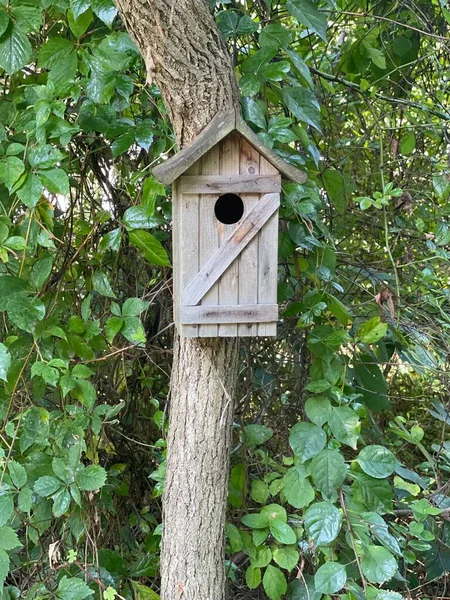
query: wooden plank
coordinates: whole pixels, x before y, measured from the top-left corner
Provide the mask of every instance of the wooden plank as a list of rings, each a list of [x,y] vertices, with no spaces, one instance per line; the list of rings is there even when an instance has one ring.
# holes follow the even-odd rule
[[[259,236],[255,236],[242,252],[239,258],[239,305],[250,305],[257,304],[258,296],[258,252]],[[256,177],[259,172],[260,155],[247,141],[241,138],[240,153],[240,171],[241,175],[248,175]],[[256,194],[246,194],[243,197],[245,209],[244,218],[254,209],[259,200],[260,195]],[[256,336],[258,332],[258,326],[255,322],[254,324],[242,324],[238,325],[238,336],[250,335]]]
[[[241,252],[263,227],[277,210],[279,206],[279,194],[268,194],[263,196],[253,209],[211,258],[190,282],[184,288],[182,300],[182,306],[196,305],[217,280],[222,276],[221,283],[223,278],[222,274],[227,272]],[[238,294],[233,294],[233,301],[225,303],[225,290],[220,287],[219,292],[219,304],[230,305],[237,304],[234,298]],[[183,226],[189,231],[191,226],[186,226],[183,218]],[[195,197],[188,194],[187,198]],[[185,244],[188,251],[189,244]],[[275,262],[277,254],[275,250]]]
[[[218,271],[218,275],[222,275],[218,284],[219,290],[219,304],[224,305],[238,305],[238,262],[230,261],[225,267]],[[229,135],[221,142],[220,151],[220,175],[239,175],[239,159],[240,137],[235,131]],[[237,224],[233,224],[227,225],[222,223],[218,223],[219,229],[219,240],[221,244],[230,237],[237,228]],[[219,325],[218,332],[218,336],[237,337],[237,324]],[[189,302],[186,304],[195,304],[198,302]],[[207,268],[205,272],[210,271]]]
[[[185,324],[202,323],[201,328],[206,327],[205,323],[224,324],[231,323],[233,324],[238,323],[242,324],[264,322],[276,322],[278,318],[278,304],[270,305],[250,305],[226,306],[222,305],[200,306],[182,306],[180,309],[180,317],[181,323]],[[245,325],[244,335],[249,335],[249,330]]]
[[[228,134],[235,129],[235,114],[234,110],[219,112],[189,146],[181,150],[171,158],[160,164],[152,170],[154,176],[160,181],[167,185],[171,183],[182,174]]]
[[[199,270],[199,195],[180,195],[180,262],[181,266],[180,275],[180,280],[181,292],[195,277]],[[182,325],[180,333],[186,337],[198,337],[199,329],[198,325]],[[198,161],[188,169],[190,175],[198,174],[202,165]]]
[[[301,184],[305,182],[307,178],[307,174],[298,169],[284,160],[271,149],[266,146],[261,139],[247,124],[238,111],[236,115],[236,128],[244,137],[259,153],[263,157],[282,174],[288,179]]]
[[[221,175],[182,176],[179,178],[180,186],[180,192],[184,194],[193,193],[211,194],[234,193],[240,195],[244,193],[277,193],[281,192],[281,175],[262,176],[246,174],[244,170],[244,174],[227,176]],[[259,169],[259,155],[255,149],[244,140],[242,140],[248,150],[246,154],[252,153],[258,157],[258,171]],[[215,149],[211,149],[208,154],[203,157],[204,161]]]
[[[277,304],[277,295],[278,253],[278,209],[269,220],[261,231],[259,235],[258,276],[258,304],[262,305],[267,304]],[[277,332],[277,323],[258,324],[258,336],[276,336]],[[262,156],[260,158],[260,173],[264,174],[268,173],[273,174],[277,169]]]
[[[219,246],[219,237],[218,222],[214,213],[214,203],[217,198],[216,195],[208,195],[204,194],[200,196],[200,211],[199,215],[200,223],[200,257],[199,268],[203,267],[206,263],[215,253]],[[212,173],[219,174],[219,147],[217,144],[206,154],[202,157],[201,170],[202,175],[197,177],[193,176],[188,176],[189,179],[197,180],[206,177],[215,177],[208,174]],[[202,306],[213,305],[217,305],[219,300],[218,284],[215,284],[205,295],[201,302]],[[199,337],[218,337],[218,326],[215,324],[208,324],[199,326]],[[183,177],[178,181],[183,181]]]
[[[172,243],[173,265],[173,311],[175,324],[178,330],[180,329],[179,312],[179,308],[181,301],[181,295],[182,289],[180,283],[180,274],[181,270],[180,259],[180,246],[181,242],[180,233],[180,209],[181,199],[179,195],[179,188],[177,180],[172,187]]]

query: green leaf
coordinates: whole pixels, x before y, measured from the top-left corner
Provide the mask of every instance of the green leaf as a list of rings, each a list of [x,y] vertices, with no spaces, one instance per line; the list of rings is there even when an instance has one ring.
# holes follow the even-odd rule
[[[20,511],[27,513],[31,511],[33,496],[32,491],[29,487],[25,487],[20,490],[18,495],[17,502],[18,507]]]
[[[4,69],[8,74],[12,74],[20,70],[30,60],[32,52],[32,48],[27,36],[21,28],[16,24],[10,23],[6,31],[0,39],[0,67]]]
[[[261,574],[261,569],[257,567],[250,566],[246,570],[245,577],[246,583],[249,589],[252,590],[256,588],[260,585],[262,577]]]
[[[53,501],[52,512],[54,517],[58,518],[65,514],[69,508],[71,501],[71,497],[69,491],[65,488],[61,488],[53,497]]]
[[[170,266],[170,262],[168,258],[165,250],[159,241],[154,236],[147,232],[142,230],[137,230],[129,232],[129,236],[131,243],[139,249],[149,263],[162,266]]]
[[[93,287],[100,295],[110,298],[117,298],[113,291],[110,284],[107,276],[104,272],[96,271],[93,275],[92,279]]]
[[[290,505],[296,508],[302,508],[309,505],[314,498],[315,494],[313,489],[303,470],[301,470],[296,467],[291,467],[286,473],[283,478],[284,486],[283,490],[287,500]]]
[[[298,22],[304,25],[316,33],[326,42],[327,40],[326,36],[327,28],[327,18],[326,13],[321,13],[315,4],[310,0],[288,0],[286,5],[289,12],[296,18]]]
[[[105,485],[106,481],[106,472],[104,468],[98,465],[91,465],[84,468],[76,477],[76,481],[80,489],[84,491],[93,491],[99,489]]]
[[[90,8],[91,4],[90,0],[70,0],[70,7],[74,17],[76,19],[82,14],[86,12]]]
[[[148,214],[146,207],[142,206],[133,206],[126,210],[123,216],[123,222],[128,230],[139,229],[145,229],[154,227],[158,225],[159,221],[152,216]]]
[[[135,600],[160,600],[160,596],[150,588],[136,581],[131,580],[131,584],[133,589],[134,595]]]
[[[320,107],[314,94],[310,91],[301,87],[285,87],[283,90],[283,98],[288,109],[301,121],[311,126],[320,131]]]
[[[332,407],[328,422],[334,437],[339,441],[347,445],[356,450],[360,429],[359,417],[355,411],[348,407],[343,406],[341,407]]]
[[[261,129],[265,130],[267,125],[266,124],[266,119],[263,111],[261,107],[258,102],[254,100],[250,97],[244,97],[242,101],[244,118],[258,126]]]
[[[112,343],[115,337],[120,331],[125,321],[120,317],[112,316],[114,317],[109,318],[105,325],[105,335],[109,343]]]
[[[47,497],[51,496],[60,490],[64,486],[63,482],[58,479],[54,477],[48,476],[42,476],[35,482],[34,487],[34,491],[39,495],[43,497]]]
[[[71,395],[76,399],[82,404],[88,408],[93,408],[96,400],[96,390],[92,383],[89,381],[81,379],[76,379],[75,387],[71,391]]]
[[[9,301],[7,308],[9,318],[18,328],[31,333],[34,331],[37,322],[42,320],[45,316],[45,305],[36,298],[30,298],[22,296],[16,296],[14,299]]]
[[[32,378],[36,376],[40,376],[47,383],[54,386],[58,383],[59,377],[59,373],[58,369],[50,366],[44,362],[35,362],[31,368],[31,374]]]
[[[44,186],[52,193],[64,195],[69,195],[69,180],[67,174],[63,169],[57,168],[50,169],[40,170],[38,172]]]
[[[0,550],[11,550],[23,546],[19,539],[16,533],[12,528],[4,526],[0,526]]]
[[[289,571],[293,570],[297,565],[299,561],[299,552],[295,545],[280,547],[274,548],[273,553],[273,559],[280,567]]]
[[[115,252],[119,252],[122,236],[122,232],[121,228],[117,228],[104,235],[99,244],[99,251],[103,252],[109,249]]]
[[[347,580],[347,576],[345,566],[335,562],[330,562],[320,566],[314,577],[315,589],[315,593],[326,594],[335,594],[344,586]]]
[[[288,47],[292,40],[292,36],[291,32],[279,23],[270,23],[261,30],[259,37],[259,42],[262,47],[272,47],[276,49]]]
[[[91,6],[93,11],[99,19],[105,23],[110,28],[117,14],[117,10],[112,0],[91,0]]]
[[[229,544],[231,548],[232,553],[240,552],[243,547],[242,539],[238,528],[234,524],[228,523],[226,525],[226,531]]]
[[[315,546],[327,545],[336,539],[339,533],[342,521],[342,514],[334,505],[328,502],[321,502],[313,504],[309,507],[304,516],[305,527],[309,537],[313,540]]]
[[[257,503],[262,505],[266,503],[269,496],[269,489],[266,483],[262,481],[258,480],[253,480],[251,487],[251,498]]]
[[[243,464],[236,464],[231,470],[229,483],[228,490],[228,500],[230,504],[236,508],[240,508],[242,505],[244,495],[245,483],[246,478],[245,475],[245,469]]]
[[[297,539],[296,535],[293,529],[287,524],[281,521],[273,521],[270,526],[270,531],[273,537],[279,542],[287,545],[296,543]]]
[[[261,529],[266,528],[269,524],[269,520],[267,514],[263,513],[257,514],[249,514],[244,516],[241,520],[244,525],[253,529]]]
[[[251,562],[252,566],[259,568],[263,568],[267,566],[271,562],[272,558],[272,552],[270,548],[266,546],[263,546],[256,549],[256,553],[254,557],[251,558]]]
[[[386,69],[386,59],[383,53],[380,49],[372,47],[373,46],[366,46],[367,52],[369,57],[373,63],[374,64],[381,69]]]
[[[412,153],[416,146],[416,135],[412,132],[407,132],[402,138],[400,145],[400,150],[402,154],[406,156]]]
[[[245,434],[245,442],[248,448],[253,448],[263,444],[267,441],[271,439],[273,435],[273,430],[270,428],[263,425],[253,424],[245,426],[244,430]]]
[[[371,445],[362,449],[358,456],[357,460],[364,472],[372,477],[379,479],[384,479],[393,473],[397,465],[397,461],[393,453],[385,447],[377,445]]]
[[[393,493],[392,488],[388,481],[373,478],[363,473],[353,473],[353,476],[356,480],[352,487],[354,491],[355,500],[361,502],[370,510],[384,514],[392,511],[392,503]]]
[[[371,545],[365,548],[364,554],[361,560],[361,566],[364,574],[371,583],[379,583],[381,584],[389,580],[394,576],[398,569],[397,561],[388,550],[380,546]]]
[[[122,315],[125,317],[129,317],[138,316],[149,307],[149,302],[143,300],[139,298],[128,298],[125,302],[122,308]]]
[[[287,514],[286,509],[282,506],[278,504],[271,504],[261,508],[261,512],[267,515],[269,520],[269,524],[272,524],[273,522],[277,522],[281,521],[285,523],[287,522]]]
[[[7,376],[11,363],[11,356],[6,346],[2,343],[0,343],[0,380],[7,381]]]
[[[135,140],[135,133],[134,129],[132,129],[124,133],[115,139],[111,146],[112,155],[115,158],[119,156],[128,150]]]
[[[32,208],[36,206],[42,195],[43,187],[40,178],[36,175],[28,173],[23,184],[21,186],[16,193],[19,198],[28,208]]]
[[[346,476],[346,470],[344,458],[340,452],[326,448],[311,461],[311,471],[313,480],[318,489],[324,494],[329,497],[341,486]]]
[[[0,10],[0,37],[3,36],[3,35],[7,28],[10,20],[8,14],[4,10]]]
[[[263,579],[263,586],[266,593],[268,597],[272,600],[280,600],[282,596],[286,593],[287,589],[287,583],[285,577],[281,571],[277,568],[270,565],[266,568]]]
[[[2,180],[10,192],[14,185],[19,179],[25,169],[23,161],[18,158],[14,156],[7,156],[5,159],[0,161],[0,180]],[[0,60],[1,63],[1,57]]]
[[[369,526],[371,532],[381,544],[391,552],[399,556],[403,555],[397,539],[393,535],[389,533],[388,525],[381,516],[375,513],[366,513],[362,515],[364,520]]]
[[[9,572],[9,557],[7,553],[3,550],[0,549],[0,589],[2,589],[7,576]]]
[[[56,597],[62,600],[83,600],[93,593],[93,592],[84,581],[78,578],[68,578],[64,575],[59,583],[58,587],[55,593]]]
[[[367,355],[363,355],[359,357],[361,362],[355,364],[354,371],[356,382],[355,388],[357,392],[361,393],[365,404],[371,409],[380,412],[385,409],[389,409],[391,405],[388,399],[388,389],[386,381],[378,365],[373,363],[373,358]]]
[[[320,427],[325,424],[330,417],[332,408],[330,402],[328,398],[322,397],[311,397],[306,401],[305,406],[305,410],[306,414],[311,421],[316,425]]]
[[[93,19],[92,11],[89,9],[81,14],[76,18],[75,17],[73,12],[70,8],[67,13],[67,17],[70,29],[73,34],[76,38],[80,38],[87,30]]]
[[[53,262],[53,256],[48,256],[38,261],[33,265],[30,274],[30,280],[36,289],[39,290],[43,287],[50,274],[52,270]]]
[[[8,463],[8,467],[12,482],[18,489],[23,487],[27,481],[27,473],[25,468],[19,463],[15,461],[11,461]]]
[[[135,136],[136,142],[143,149],[148,152],[153,142],[154,137],[153,132],[153,122],[149,120],[147,121],[143,121],[136,124]]]
[[[0,526],[5,524],[9,521],[13,514],[14,510],[13,495],[6,491],[2,491],[0,487]]]
[[[381,323],[379,317],[374,317],[364,323],[360,328],[358,333],[358,337],[365,343],[371,344],[375,343],[385,336],[387,331],[387,323]]]
[[[293,426],[289,438],[289,443],[296,457],[300,459],[301,463],[315,456],[325,447],[326,441],[326,434],[321,428],[311,423],[304,422],[302,423],[298,423]]]

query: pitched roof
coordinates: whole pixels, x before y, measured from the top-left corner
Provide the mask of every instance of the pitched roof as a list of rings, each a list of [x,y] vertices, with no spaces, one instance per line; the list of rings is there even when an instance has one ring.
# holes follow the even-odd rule
[[[238,131],[247,141],[251,145],[283,175],[288,179],[298,183],[303,183],[307,178],[306,174],[288,163],[264,144],[260,138],[245,122],[239,113],[235,110],[231,111],[218,113],[190,145],[184,148],[172,157],[153,169],[153,173],[156,178],[165,184],[170,184],[181,175],[200,158],[232,131]]]

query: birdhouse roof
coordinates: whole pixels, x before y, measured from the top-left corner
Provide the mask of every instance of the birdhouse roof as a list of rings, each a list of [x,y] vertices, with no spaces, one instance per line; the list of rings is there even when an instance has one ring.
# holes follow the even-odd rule
[[[219,112],[190,145],[184,148],[171,158],[154,168],[153,173],[156,178],[165,184],[169,185],[180,176],[199,159],[231,132],[238,131],[247,141],[253,147],[283,175],[288,179],[298,183],[303,183],[306,179],[306,174],[288,163],[263,143],[261,139],[246,123],[237,111]]]

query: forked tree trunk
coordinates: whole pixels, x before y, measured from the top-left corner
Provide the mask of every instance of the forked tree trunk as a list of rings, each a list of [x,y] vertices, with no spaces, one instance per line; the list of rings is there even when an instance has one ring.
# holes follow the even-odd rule
[[[233,406],[236,379],[238,343],[236,339],[193,339],[177,338],[175,346],[172,379],[165,491],[163,501],[163,539],[161,563],[161,600],[223,600],[225,596],[224,545],[224,530]],[[145,59],[149,81],[155,81],[161,90],[180,147],[189,144],[218,112],[238,105],[238,90],[230,57],[211,16],[207,0],[116,0],[122,19]]]

